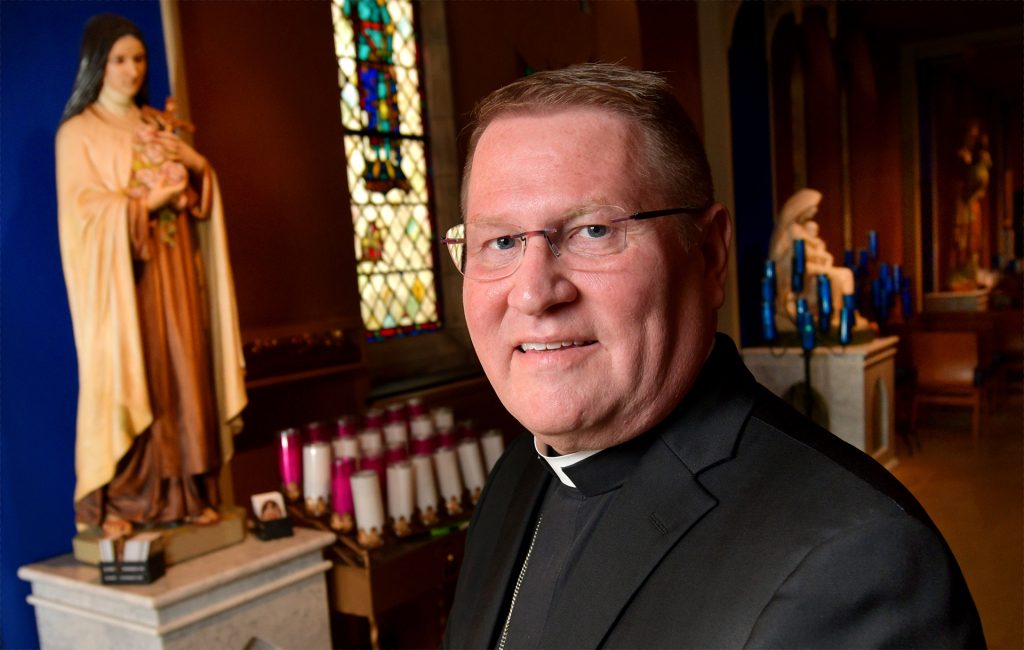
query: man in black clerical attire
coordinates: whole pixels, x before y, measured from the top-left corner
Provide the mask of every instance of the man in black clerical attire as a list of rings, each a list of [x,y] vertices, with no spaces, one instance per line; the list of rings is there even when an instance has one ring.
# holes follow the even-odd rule
[[[875,461],[808,421],[755,382],[727,337],[716,334],[716,313],[722,304],[732,223],[725,207],[715,202],[706,155],[690,120],[660,76],[596,63],[532,75],[494,93],[477,106],[464,183],[464,223],[450,230],[444,240],[463,274],[466,321],[483,368],[505,406],[533,435],[514,440],[494,469],[474,516],[444,645],[455,648],[982,647],[985,642],[976,610],[956,561],[938,531],[912,496]]]

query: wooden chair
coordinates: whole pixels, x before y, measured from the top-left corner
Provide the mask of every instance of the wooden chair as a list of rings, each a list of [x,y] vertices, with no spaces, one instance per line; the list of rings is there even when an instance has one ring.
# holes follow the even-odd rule
[[[916,432],[919,406],[923,403],[932,403],[967,406],[972,407],[972,438],[976,443],[980,434],[980,420],[984,399],[984,388],[979,369],[979,344],[977,332],[931,331],[913,331],[911,335],[911,352],[917,375],[911,415],[911,430]]]
[[[995,339],[996,361],[995,375],[998,379],[1003,398],[1008,397],[1010,390],[1010,385],[1020,384],[1024,378],[1024,311],[1017,309],[1007,309],[995,313]]]

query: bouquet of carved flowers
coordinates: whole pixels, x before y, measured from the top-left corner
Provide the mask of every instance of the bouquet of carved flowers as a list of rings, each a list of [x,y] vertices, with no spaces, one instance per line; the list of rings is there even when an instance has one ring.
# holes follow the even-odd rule
[[[158,139],[157,134],[160,130],[173,131],[173,124],[159,119],[155,119],[153,114],[162,115],[154,111],[143,111],[144,124],[135,131],[133,141],[132,175],[127,193],[132,198],[144,199],[152,189],[163,186],[176,184],[188,177],[188,169],[181,163],[169,159],[168,153]],[[174,203],[161,207],[157,214],[160,230],[161,240],[170,246],[174,246],[177,229],[175,225],[177,215],[195,201],[195,193],[191,188],[187,188]]]

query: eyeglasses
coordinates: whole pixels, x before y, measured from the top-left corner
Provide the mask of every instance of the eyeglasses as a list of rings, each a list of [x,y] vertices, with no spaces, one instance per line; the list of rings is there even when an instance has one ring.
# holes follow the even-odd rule
[[[622,208],[615,206],[590,206],[573,213],[558,227],[526,231],[516,225],[486,220],[460,224],[449,229],[442,241],[446,246],[457,268],[467,278],[484,281],[501,279],[512,275],[519,267],[525,255],[527,240],[534,236],[542,236],[553,254],[571,269],[585,271],[600,268],[602,258],[622,253],[626,249],[628,222],[679,214],[693,215],[703,213],[706,208],[670,208],[629,214]]]

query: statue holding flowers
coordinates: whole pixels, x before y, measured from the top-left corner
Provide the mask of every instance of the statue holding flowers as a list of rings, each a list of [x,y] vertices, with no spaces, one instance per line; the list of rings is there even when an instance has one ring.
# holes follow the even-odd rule
[[[162,112],[147,106],[147,49],[138,27],[120,16],[100,15],[86,23],[76,80],[56,137],[58,212],[61,253],[78,359],[79,391],[76,431],[76,521],[81,528],[99,525],[110,535],[129,532],[136,525],[217,522],[219,468],[232,454],[232,437],[240,428],[240,414],[245,405],[244,368],[222,208],[216,176],[208,161],[178,135],[185,125],[173,115],[173,102]]]

